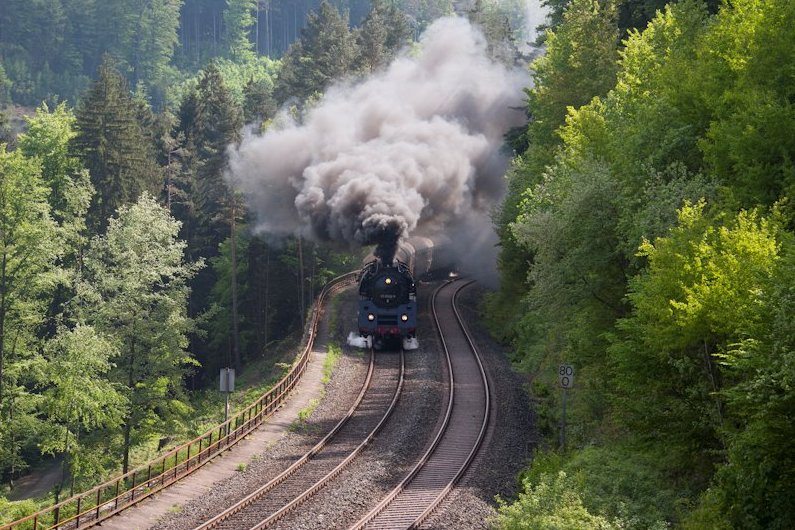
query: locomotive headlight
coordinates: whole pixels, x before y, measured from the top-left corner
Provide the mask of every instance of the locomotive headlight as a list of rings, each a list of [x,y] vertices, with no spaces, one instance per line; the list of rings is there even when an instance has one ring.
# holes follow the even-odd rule
[[[401,319],[403,322],[407,322],[408,320],[408,316],[407,314],[403,314],[401,315]]]
[[[389,277],[388,277],[385,279],[385,283],[388,285],[390,285],[392,283],[392,279]]]
[[[369,321],[373,321],[375,319],[375,315],[371,313],[369,313],[367,317]]]

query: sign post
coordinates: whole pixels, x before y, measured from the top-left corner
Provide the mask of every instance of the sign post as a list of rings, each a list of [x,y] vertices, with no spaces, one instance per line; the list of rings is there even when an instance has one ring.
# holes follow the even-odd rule
[[[220,391],[225,393],[225,409],[224,422],[228,421],[230,413],[230,393],[234,391],[235,381],[235,370],[231,368],[222,368],[220,371]],[[227,435],[229,430],[227,425]]]
[[[560,427],[560,445],[561,451],[565,451],[566,441],[566,416],[567,394],[568,389],[573,388],[574,374],[574,369],[572,365],[566,364],[560,364],[558,370],[559,380],[559,384],[562,389],[562,413]]]

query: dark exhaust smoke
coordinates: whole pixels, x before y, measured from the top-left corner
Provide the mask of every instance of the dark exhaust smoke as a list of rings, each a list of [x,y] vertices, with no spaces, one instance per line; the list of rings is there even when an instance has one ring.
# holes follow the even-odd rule
[[[508,157],[502,150],[504,132],[524,121],[522,88],[530,82],[524,69],[510,69],[487,58],[484,36],[463,18],[445,18],[432,24],[421,38],[417,49],[400,56],[384,71],[356,84],[341,84],[331,88],[298,124],[284,112],[264,135],[247,134],[241,144],[230,149],[230,181],[245,194],[257,216],[257,230],[276,236],[301,235],[353,245],[377,245],[376,255],[391,263],[398,240],[414,233],[432,237],[478,218],[488,222],[488,213],[502,197]],[[474,242],[466,240],[468,231],[461,231],[455,244],[471,252]]]

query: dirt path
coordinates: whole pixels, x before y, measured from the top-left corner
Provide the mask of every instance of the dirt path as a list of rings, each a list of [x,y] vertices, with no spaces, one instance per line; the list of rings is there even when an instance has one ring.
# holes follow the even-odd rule
[[[28,499],[38,499],[43,497],[53,490],[61,479],[62,463],[63,457],[59,456],[28,474],[14,481],[14,487],[7,495],[8,500],[12,501],[16,501]]]

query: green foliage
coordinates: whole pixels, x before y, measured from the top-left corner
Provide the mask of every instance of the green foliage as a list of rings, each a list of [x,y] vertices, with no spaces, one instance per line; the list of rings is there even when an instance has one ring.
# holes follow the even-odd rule
[[[191,256],[210,258],[218,255],[220,245],[229,235],[233,225],[244,212],[239,200],[224,179],[223,175],[227,162],[226,150],[228,145],[239,140],[242,130],[242,113],[226,86],[219,70],[213,62],[202,72],[197,89],[185,99],[180,110],[180,131],[183,136],[184,163],[186,177],[177,183],[179,199],[174,209],[175,215],[183,224],[183,232],[188,242]],[[191,305],[195,314],[210,307],[211,290],[217,279],[214,270],[207,268],[192,283]],[[234,361],[238,363],[240,348],[233,346]],[[220,360],[216,359],[208,366],[215,366]]]
[[[47,296],[56,283],[55,264],[61,251],[47,200],[49,192],[42,180],[40,165],[37,160],[25,158],[19,150],[9,153],[0,144],[0,467],[1,471],[24,467],[25,463],[20,457],[20,449],[39,428],[34,412],[37,399],[31,392],[35,375],[30,369],[30,365],[38,356],[38,338],[35,330],[42,322],[47,306]]]
[[[123,1],[113,0],[98,2],[87,0],[44,0],[31,3],[23,0],[8,0],[0,14],[0,26],[3,30],[0,40],[0,53],[12,82],[11,92],[14,100],[22,104],[35,105],[45,98],[54,103],[60,99],[75,100],[88,84],[89,78],[100,64],[102,55],[107,53],[113,56],[133,84],[144,81],[159,98],[173,74],[170,64],[174,50],[178,42],[177,31],[182,0]]]
[[[584,105],[595,96],[604,95],[614,85],[618,55],[618,32],[615,20],[615,6],[613,2],[600,2],[596,0],[574,0],[565,12],[563,24],[554,32],[548,32],[545,54],[534,62],[532,67],[535,86],[528,91],[528,106],[532,121],[527,134],[532,140],[534,146],[549,146],[557,144],[556,129],[562,125],[568,108]]]
[[[502,245],[499,262],[503,280],[499,294],[490,301],[490,308],[515,307],[527,290],[527,267],[536,260],[528,246],[518,241],[511,226],[522,212],[522,201],[526,189],[539,184],[546,167],[555,162],[555,152],[562,140],[556,131],[564,122],[568,108],[585,104],[595,96],[605,94],[615,82],[618,32],[615,22],[615,8],[612,2],[602,3],[592,0],[578,0],[567,10],[564,23],[549,35],[546,53],[532,64],[535,86],[527,90],[530,125],[514,141],[517,146],[530,146],[515,161],[508,175],[508,194],[497,215],[496,222]],[[491,326],[498,334],[506,337],[521,327],[514,312],[490,320],[499,323]]]
[[[42,165],[42,177],[50,190],[49,201],[53,216],[65,231],[66,238],[69,243],[81,245],[79,238],[85,227],[84,218],[89,206],[93,192],[88,173],[82,166],[79,159],[70,152],[70,144],[78,134],[75,129],[76,119],[72,111],[64,104],[60,104],[51,112],[45,103],[36,110],[35,116],[27,118],[27,131],[18,137],[19,148],[27,158],[39,158]]]
[[[744,0],[732,3],[732,8],[721,10],[703,44],[703,55],[710,57],[709,76],[706,83],[709,98],[705,101],[714,115],[709,129],[701,144],[707,162],[716,175],[731,185],[744,206],[750,206],[758,202],[771,205],[780,195],[791,195],[795,184],[795,175],[790,154],[795,147],[795,108],[792,100],[794,77],[790,69],[782,67],[795,51],[795,35],[789,30],[795,22],[795,4],[782,0],[767,2]]]
[[[326,357],[323,364],[323,373],[322,380],[323,384],[327,384],[330,382],[333,371],[337,364],[341,356],[342,352],[341,347],[337,344],[330,343],[328,344]]]
[[[28,500],[13,502],[9,501],[0,495],[0,523],[11,522],[25,517],[34,513],[39,509],[33,500]]]
[[[614,445],[609,447],[599,447],[591,446],[567,455],[549,452],[536,454],[531,468],[521,477],[526,493],[544,484],[548,485],[552,477],[559,477],[553,482],[559,482],[561,472],[568,478],[561,482],[574,493],[588,512],[607,520],[617,528],[642,530],[669,528],[665,521],[674,519],[679,502],[678,493],[666,484],[666,478],[655,456],[645,454],[636,447]]]
[[[609,351],[615,372],[616,397],[624,421],[638,434],[666,444],[671,464],[690,469],[696,479],[708,477],[718,450],[726,444],[722,432],[725,413],[724,402],[715,395],[724,386],[725,375],[716,364],[715,355],[726,352],[730,345],[743,338],[757,336],[764,317],[764,293],[769,287],[778,257],[777,229],[774,223],[751,212],[743,212],[725,226],[715,226],[703,212],[704,204],[682,207],[678,224],[667,237],[644,243],[639,251],[649,260],[648,270],[631,281],[629,298],[633,306],[633,314],[617,323],[619,332]],[[636,398],[641,392],[649,401]]]
[[[580,497],[589,513],[643,528],[658,520],[693,528],[790,528],[795,520],[788,494],[793,478],[792,327],[792,192],[793,80],[791,69],[781,67],[795,47],[791,30],[795,9],[790,2],[746,0],[724,4],[715,16],[716,3],[685,0],[667,5],[643,28],[656,2],[623,2],[616,12],[619,29],[630,28],[611,77],[588,73],[609,71],[607,39],[588,40],[599,26],[587,2],[553,2],[568,7],[550,35],[548,54],[536,63],[536,86],[527,93],[531,122],[521,140],[530,146],[511,170],[508,196],[496,220],[503,247],[500,265],[503,279],[500,293],[489,302],[490,319],[515,346],[515,359],[531,376],[542,432],[554,436],[559,409],[553,367],[562,360],[575,363],[579,375],[570,400],[570,440],[575,447],[620,445],[629,462],[657,459],[647,483],[633,469],[614,466],[610,456],[596,451],[609,468],[583,464]],[[657,512],[639,506],[626,513],[599,502],[606,483],[619,486],[630,478],[678,495],[654,502],[667,507]],[[592,451],[586,449],[548,473],[546,484],[551,484],[557,470],[576,476],[575,462]],[[653,489],[642,489],[641,497],[654,497]],[[592,477],[613,477],[601,486]]]
[[[40,410],[46,417],[48,430],[39,445],[43,453],[67,455],[70,473],[75,476],[91,476],[103,472],[102,468],[96,466],[96,459],[88,458],[89,450],[79,436],[80,432],[91,432],[101,428],[116,429],[121,425],[129,402],[120,392],[119,386],[108,381],[106,376],[112,367],[112,359],[118,354],[115,346],[89,326],[79,325],[72,329],[61,328],[53,339],[47,342],[41,364],[40,384],[44,387],[41,397]]]
[[[524,17],[525,6],[520,2],[499,1],[491,0],[475,0],[472,8],[468,10],[466,14],[470,21],[482,31],[487,41],[488,47],[488,52],[491,57],[508,65],[518,64],[520,55],[516,42],[523,37]]]
[[[224,12],[224,21],[226,32],[225,38],[228,56],[235,62],[249,62],[254,59],[253,43],[249,39],[248,34],[255,22],[253,14],[255,6],[255,0],[227,0],[227,6]]]
[[[282,67],[275,90],[276,101],[283,103],[292,98],[304,101],[316,93],[321,93],[332,82],[351,72],[357,52],[355,40],[348,27],[347,16],[343,16],[327,0],[323,0],[317,10],[308,16],[306,27],[302,30],[300,39],[292,45],[284,57]]]
[[[524,489],[515,503],[509,505],[502,502],[496,524],[502,530],[610,530],[621,528],[604,517],[590,513],[584,505],[576,481],[561,470],[557,475],[543,475],[535,485],[525,480]]]
[[[10,102],[10,89],[12,85],[11,81],[8,77],[5,70],[0,63],[0,106],[4,106]]]
[[[208,345],[213,354],[208,358],[206,369],[211,373],[216,373],[221,367],[233,365],[231,346],[233,339],[232,280],[232,261],[231,256],[232,242],[230,237],[220,244],[218,255],[209,261],[217,279],[210,294],[211,306],[206,316],[207,320],[205,326],[208,338]],[[237,289],[239,298],[245,300],[248,296],[248,259],[237,259]],[[249,352],[253,330],[244,315],[237,324],[242,331],[239,335],[239,347],[241,352]],[[239,256],[248,255],[250,238],[246,235],[244,226],[238,228],[237,247],[236,251]]]
[[[197,90],[194,121],[186,126],[186,137],[193,147],[200,162],[196,168],[194,201],[199,212],[197,225],[194,230],[202,256],[216,255],[218,246],[228,232],[229,216],[225,213],[230,197],[231,190],[223,179],[223,172],[226,166],[226,149],[228,145],[239,140],[242,126],[242,114],[240,108],[233,99],[224,82],[219,69],[213,63],[202,72]]]
[[[356,36],[358,47],[358,56],[356,60],[358,68],[367,71],[373,71],[385,66],[399,50],[408,44],[410,36],[410,28],[407,16],[393,4],[388,4],[383,0],[373,0],[369,12],[363,22]]]
[[[145,191],[154,192],[160,189],[161,179],[160,169],[154,163],[154,147],[139,119],[139,108],[131,97],[125,80],[112,65],[107,59],[100,68],[98,78],[76,112],[78,132],[72,143],[74,150],[90,173],[92,183],[97,192],[92,201],[88,216],[88,224],[95,233],[104,229],[108,218],[121,206],[134,201]]]
[[[219,71],[226,87],[237,104],[242,106],[245,100],[246,88],[251,82],[260,85],[272,92],[276,78],[282,62],[262,56],[243,62],[234,62],[225,58],[217,58],[212,61],[213,66]],[[194,76],[189,77],[171,87],[168,92],[167,100],[172,107],[177,108],[182,104],[197,87],[204,72],[200,72]]]
[[[111,381],[123,385],[129,405],[125,420],[123,447],[125,471],[127,466],[130,445],[139,444],[155,433],[175,432],[178,428],[178,420],[188,409],[185,400],[183,385],[184,378],[195,363],[186,351],[188,334],[193,330],[193,321],[187,316],[188,282],[204,264],[200,261],[188,264],[184,260],[186,244],[178,239],[180,225],[148,195],[144,194],[135,204],[119,208],[118,216],[110,219],[106,233],[93,239],[84,260],[85,274],[78,288],[82,318],[110,340],[119,353],[110,375]]]
[[[274,117],[277,111],[276,104],[273,98],[273,84],[264,80],[260,81],[256,81],[252,79],[245,86],[243,91],[244,95],[243,109],[244,121],[249,124],[259,122],[261,124],[270,120]]]
[[[732,344],[719,359],[736,383],[724,391],[729,411],[741,419],[744,427],[729,432],[730,445],[727,464],[718,471],[714,496],[719,498],[728,518],[735,527],[756,528],[788,528],[795,520],[790,493],[795,477],[795,462],[792,452],[792,441],[795,436],[794,426],[795,394],[792,390],[795,379],[795,327],[792,316],[795,305],[795,259],[793,255],[795,244],[791,233],[779,233],[781,240],[781,252],[767,292],[763,294],[762,331]]]

